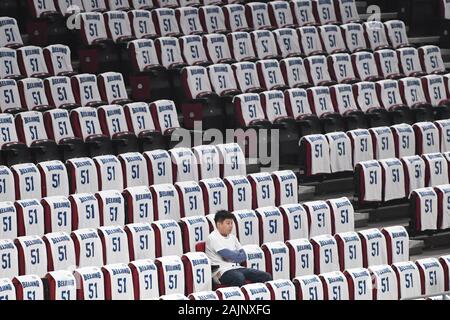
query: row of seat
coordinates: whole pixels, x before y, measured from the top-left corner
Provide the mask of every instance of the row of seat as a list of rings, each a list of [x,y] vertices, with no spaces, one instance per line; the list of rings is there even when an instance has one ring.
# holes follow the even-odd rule
[[[393,300],[417,298],[422,295],[436,295],[450,289],[448,284],[450,263],[450,256],[442,256],[438,258],[430,258],[368,267],[348,269],[343,272],[337,271],[314,275],[297,276],[291,280],[285,279],[274,280],[263,283],[247,284],[241,287],[223,287],[212,291],[205,286],[198,285],[210,272],[195,266],[208,258],[197,253],[189,253],[180,260],[173,258],[171,262],[159,258],[154,263],[150,260],[139,260],[126,264],[105,265],[101,268],[95,267],[79,268],[72,272],[66,271],[49,272],[44,279],[49,283],[48,295],[44,294],[44,286],[42,280],[34,275],[16,277],[12,280],[1,278],[2,300],[99,300],[110,299],[131,300],[135,299],[188,300],[187,296],[192,300]],[[172,266],[184,271],[167,274],[162,268]],[[186,291],[182,290],[185,284]]]
[[[348,269],[343,272],[339,271],[331,272],[318,275],[300,276],[291,280],[285,279],[274,280],[265,283],[247,284],[241,287],[234,287],[220,288],[214,291],[198,292],[190,294],[187,298],[181,294],[175,294],[161,297],[160,299],[189,300],[399,300],[412,299],[424,295],[438,295],[449,289],[448,284],[449,256],[442,256],[438,258],[428,258],[405,262],[361,268]]]
[[[300,145],[303,156],[300,166],[301,172],[308,177],[328,175],[343,172],[353,172],[354,167],[360,162],[365,161],[409,157],[417,155],[440,152],[444,153],[450,150],[449,140],[450,128],[450,120],[439,120],[435,122],[418,122],[412,125],[404,124],[395,125],[390,127],[375,127],[367,129],[357,129],[346,132],[334,132],[323,135],[309,135],[301,138]]]
[[[430,187],[441,185],[449,184],[448,163],[450,155],[447,151],[446,153],[431,153],[427,154],[403,157],[400,159],[394,158],[379,160],[364,161],[356,164],[354,173],[355,181],[355,196],[360,206],[365,206],[373,204],[383,204],[392,201],[404,200],[409,197],[411,191],[419,188]],[[441,203],[441,205],[446,206],[446,204]]]
[[[69,270],[73,268],[98,267],[109,264],[126,263],[132,261],[161,259],[179,263],[185,255],[203,255],[199,268],[206,269],[205,272],[211,272],[210,262],[203,252],[181,251],[177,252],[168,250],[168,246],[173,245],[181,239],[170,231],[165,238],[162,234],[171,221],[154,222],[152,227],[148,224],[139,224],[127,225],[124,229],[120,227],[102,227],[98,229],[83,229],[72,232],[70,236],[65,233],[50,233],[41,238],[37,236],[20,237],[15,240],[2,240],[2,269],[1,278],[13,278],[19,275],[36,275],[42,278],[47,272]],[[353,232],[339,233],[334,236],[328,235],[317,236],[310,239],[296,239],[285,241],[267,242],[261,245],[248,245],[242,246],[247,258],[243,266],[269,272],[275,280],[296,278],[295,277],[370,266],[402,262],[409,260],[409,237],[404,227],[389,227],[382,230],[374,229],[364,230],[359,233]],[[196,285],[211,287],[211,274]],[[182,268],[166,268],[166,272],[177,271],[183,275]],[[202,287],[187,292],[202,291]],[[154,233],[150,230],[154,227]]]

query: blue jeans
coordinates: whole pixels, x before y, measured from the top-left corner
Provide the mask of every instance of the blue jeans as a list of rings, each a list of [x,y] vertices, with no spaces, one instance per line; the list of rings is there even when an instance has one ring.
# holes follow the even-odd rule
[[[237,286],[239,287],[246,284],[246,281],[250,281],[252,283],[263,283],[267,281],[271,281],[272,277],[269,273],[254,269],[248,268],[239,268],[233,269],[227,271],[221,276],[219,280],[221,284],[229,286]]]

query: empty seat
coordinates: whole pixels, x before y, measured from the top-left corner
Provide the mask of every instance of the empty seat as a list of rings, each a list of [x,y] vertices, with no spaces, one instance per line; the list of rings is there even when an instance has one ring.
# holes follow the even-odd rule
[[[228,177],[224,177],[224,181],[227,187],[228,193],[228,209],[231,211],[248,209],[252,209],[252,189],[249,180],[244,176],[232,176]]]
[[[377,91],[378,99],[382,107],[387,110],[390,114],[393,123],[405,123],[412,124],[414,121],[414,114],[409,107],[404,104],[401,98],[399,86],[398,82],[394,80],[381,80],[376,83],[376,87]]]
[[[394,226],[392,227],[386,227],[381,230],[386,239],[386,243],[388,260],[388,264],[399,262],[408,261],[409,257],[409,236],[406,230],[403,226]]]
[[[401,73],[399,67],[399,63],[396,51],[389,49],[384,49],[375,52],[374,55],[378,69],[379,74],[383,76],[384,78],[389,79],[399,79],[405,76]]]
[[[275,38],[279,52],[280,52],[282,57],[284,58],[300,56],[302,55],[300,44],[296,30],[291,28],[282,28],[272,31]]]
[[[169,150],[172,161],[173,182],[194,181],[198,181],[198,166],[197,161],[193,152],[189,149],[180,147]]]
[[[279,56],[275,38],[272,32],[265,30],[258,30],[250,33],[254,47],[254,50],[258,59],[268,59],[275,58]]]
[[[3,79],[10,79],[8,78],[17,79],[22,78],[18,63],[17,57],[17,53],[15,50],[8,48],[0,48],[0,78]]]
[[[393,269],[389,265],[383,264],[385,265],[380,265],[370,266],[369,269],[373,279],[373,300],[398,300],[399,294],[398,285],[396,275]]]
[[[413,190],[410,195],[410,206],[412,209],[412,216],[410,220],[410,226],[416,231],[437,230],[438,226],[438,197],[436,192],[431,188],[422,188]]]
[[[102,227],[98,228],[98,232],[102,243],[103,249],[103,264],[124,263],[129,263],[129,254],[127,236],[125,232],[122,227],[118,226],[110,226],[108,227]]]
[[[415,150],[416,141],[414,133],[413,127],[407,124],[400,124],[391,126],[391,132],[392,130],[395,146],[395,157],[400,158],[408,156],[412,156],[416,153]]]
[[[344,118],[347,129],[364,128],[368,125],[365,117],[362,111],[358,109],[356,102],[354,98],[352,86],[349,84],[340,84],[329,87],[330,93],[334,109],[338,113]]]
[[[128,241],[129,252],[130,258],[129,256],[130,261],[138,260],[143,259],[155,259],[155,236],[154,231],[150,224],[146,222],[144,223],[139,223],[129,224],[124,227],[125,232],[127,233]]]
[[[123,226],[125,223],[125,206],[124,199],[119,191],[115,190],[111,190],[107,191],[101,191],[95,194],[96,198],[98,199],[100,216],[100,224],[103,226],[115,226],[119,225]]]
[[[63,196],[68,196],[69,192],[69,188],[68,175],[65,167],[63,163],[57,160],[50,161],[42,162],[38,163],[38,168],[41,175],[42,195],[43,197],[60,195]]]
[[[262,249],[265,255],[266,265],[266,272],[270,273],[274,280],[282,280],[289,279],[289,254],[287,246],[281,241],[274,242],[267,242],[262,245]]]
[[[361,81],[356,76],[353,69],[352,63],[351,56],[345,53],[336,54],[332,55],[327,58],[328,62],[328,66],[332,78],[339,83],[343,83],[350,84],[355,83]]]
[[[334,271],[336,272],[331,272],[323,274],[319,276],[322,282],[324,291],[324,300],[349,300],[350,296],[349,295],[349,289],[347,279],[343,273],[339,271]]]
[[[54,196],[50,197],[46,197],[41,200],[41,203],[44,210],[45,229],[45,233],[62,232],[68,234],[72,231],[72,217],[71,204],[67,197],[63,196]]]
[[[354,209],[352,204],[347,197],[340,197],[342,198],[331,199],[326,202],[330,208],[331,213],[332,217],[332,234],[354,231],[355,220],[354,213]]]
[[[165,256],[167,257],[162,257],[155,260],[155,263],[157,267],[158,274],[159,292],[160,296],[170,294],[183,294],[185,291],[185,279],[184,266],[182,261],[180,257],[174,256]]]
[[[263,90],[260,84],[257,72],[256,64],[251,62],[240,62],[232,65],[236,81],[241,92],[246,93],[259,92]]]
[[[304,61],[300,58],[287,58],[280,61],[280,66],[284,79],[285,84],[291,88],[304,88],[309,87],[313,84],[310,84],[307,74],[304,67]]]
[[[293,0],[291,1],[290,2],[291,10],[296,23],[299,27],[310,25],[316,25],[317,23],[316,18],[313,12],[313,5],[312,1],[306,0]]]
[[[269,290],[264,283],[253,283],[251,284],[247,284],[241,287],[241,290],[244,295],[246,301],[247,300],[270,300],[271,296]]]
[[[30,236],[34,235],[43,236],[45,228],[44,215],[43,207],[38,200],[34,199],[28,200],[17,200],[15,204],[17,215],[17,230],[18,236]]]
[[[84,8],[86,12],[102,12],[107,10],[107,8],[105,0],[94,1],[94,2],[87,0],[82,0],[82,3]]]
[[[259,222],[260,236],[260,244],[277,241],[284,241],[284,229],[283,218],[281,213],[278,208],[270,206],[267,207],[261,207],[255,210],[257,214]]]
[[[171,184],[162,184],[158,185],[152,185],[151,189],[153,201],[154,221],[165,219],[172,219],[177,221],[181,218],[179,197],[175,187]]]
[[[252,188],[253,197],[252,195],[253,202],[251,207],[254,209],[259,208],[267,206],[271,206],[275,205],[275,189],[272,177],[269,173],[256,173],[248,175],[248,179]]]
[[[105,0],[105,2],[109,11],[117,10],[122,11],[127,11],[131,9],[131,7],[129,1],[125,0]]]
[[[323,86],[319,86],[307,89],[308,99],[313,111],[318,117],[322,119],[322,125],[325,132],[334,131],[342,131],[343,127],[342,118],[339,114],[335,112],[330,93],[330,88]]]
[[[312,177],[318,175],[327,174],[331,172],[330,165],[330,160],[329,145],[327,140],[325,136],[320,134],[312,135],[303,136],[300,141],[300,145],[306,153],[302,156],[303,160],[302,173],[308,177]]]
[[[360,20],[359,15],[357,9],[356,2],[353,0],[339,0],[335,1],[335,10],[337,15],[337,19],[341,22],[344,23],[355,22],[359,22]]]
[[[153,213],[153,206],[152,195],[150,189],[146,186],[139,186],[135,187],[126,188],[123,192],[123,196],[126,203],[126,213],[127,219],[125,220],[129,223],[143,223],[153,221],[154,218]]]
[[[389,20],[384,23],[386,29],[386,33],[389,39],[391,46],[395,49],[409,46],[409,42],[408,37],[406,33],[406,27],[404,22],[400,20]]]
[[[192,215],[192,216],[179,219],[182,232],[183,242],[183,252],[195,252],[198,244],[204,242],[207,238],[209,234],[210,228],[209,223],[206,217],[198,215]]]
[[[74,194],[68,197],[71,203],[72,215],[72,230],[87,228],[96,228],[100,227],[100,213],[97,199],[95,197],[93,194],[85,193]]]
[[[227,37],[229,45],[233,58],[237,61],[253,61],[257,59],[257,56],[253,47],[251,39],[250,34],[246,32],[231,32]]]
[[[173,101],[167,100],[160,100],[150,103],[150,109],[155,127],[159,131],[166,135],[171,133],[175,129],[180,127],[178,120],[177,112],[176,107]]]
[[[345,44],[340,27],[335,25],[326,25],[318,27],[318,28],[323,46],[325,50],[328,54],[340,53],[348,51]]]
[[[196,158],[198,166],[198,170],[199,180],[204,179],[219,177],[220,175],[220,160],[218,151],[215,146],[209,145],[200,145],[202,146],[197,146],[192,149]]]
[[[284,83],[284,79],[278,61],[274,59],[268,60],[261,60],[256,63],[257,68],[260,82],[264,88],[264,89],[269,90],[282,90],[286,88],[286,84]]]
[[[157,278],[157,271],[156,266],[152,260],[148,259],[142,259],[130,262],[129,267],[132,273],[133,278],[134,296],[134,300],[153,299],[157,299],[159,296],[159,290]]]
[[[49,233],[44,236],[43,239],[45,243],[47,251],[48,265],[48,271],[67,270],[76,265],[75,250],[74,245],[72,240],[68,234],[63,232],[57,232],[53,233]]]
[[[104,286],[104,281],[103,274],[100,268],[96,267],[85,267],[83,268],[78,268],[74,270],[73,274],[79,286],[77,289],[77,300],[104,300],[104,293],[105,295]]]
[[[202,38],[198,35],[187,35],[179,38],[181,51],[183,55],[184,59],[188,65],[205,65],[209,64],[204,48],[202,41]]]
[[[158,8],[151,11],[153,20],[157,34],[161,36],[175,36],[180,34],[180,30],[177,23],[174,9],[164,8]]]
[[[181,33],[185,35],[201,34],[203,33],[202,26],[200,22],[199,13],[199,9],[192,7],[181,7],[175,9],[175,14],[178,22],[179,28]]]
[[[240,31],[245,31],[249,30],[249,25],[246,18],[246,12],[244,5],[236,3],[234,4],[227,4],[223,6],[223,9],[225,18],[225,22],[227,29],[233,32]]]
[[[159,59],[161,65],[168,69],[176,69],[184,66],[184,62],[182,57],[178,39],[174,37],[160,37],[155,40],[155,45]]]
[[[395,157],[395,149],[394,138],[392,132],[389,127],[377,127],[373,128],[370,128],[369,131],[371,135],[372,139],[372,144],[374,152],[374,158],[380,160],[382,159],[393,158]]]
[[[228,210],[228,196],[227,189],[224,182],[219,178],[212,178],[200,180],[199,184],[202,189],[203,193],[204,207],[206,215],[215,213],[220,210]]]
[[[437,127],[433,123],[429,122],[418,122],[413,125],[413,128],[415,133],[416,141],[416,150],[415,154],[422,155],[422,154],[437,153],[440,151],[439,140],[439,132]]]
[[[328,272],[335,271],[339,270],[339,261],[338,250],[336,241],[334,237],[330,235],[323,235],[319,236],[313,237],[310,240],[313,247],[314,253],[314,274],[322,274]]]
[[[235,226],[232,231],[236,236],[239,241],[243,246],[255,244],[259,245],[261,236],[260,233],[258,218],[254,210],[249,210],[245,209],[243,210],[236,210],[231,213],[233,214],[234,226]]]
[[[76,103],[83,107],[88,106],[96,107],[100,105],[106,104],[106,102],[102,101],[101,98],[97,83],[97,77],[92,74],[79,74],[71,78],[72,85],[72,89],[75,97]]]
[[[124,80],[122,74],[115,72],[108,72],[98,75],[98,87],[100,91],[102,101],[106,101],[110,104],[124,104],[130,102],[126,89]]]
[[[29,77],[40,77],[40,78],[49,76],[49,74],[45,60],[42,48],[35,46],[28,46],[17,49],[19,65],[22,75]]]
[[[26,275],[14,277],[12,281],[14,285],[17,294],[16,297],[17,300],[44,300],[44,286],[42,281],[41,276],[33,274],[28,274]]]
[[[209,34],[218,33],[223,33],[227,31],[225,24],[225,17],[221,7],[212,3],[211,5],[205,5],[199,8],[199,12],[198,10],[201,25],[204,31]]]
[[[18,252],[13,240],[7,239],[0,239],[1,248],[0,251],[1,260],[6,262],[1,264],[0,271],[2,275],[2,278],[6,278],[11,279],[19,275],[19,265]]]
[[[385,202],[393,200],[402,199],[406,197],[405,186],[405,178],[404,173],[403,166],[400,160],[391,158],[392,159],[384,159],[379,161],[382,168],[383,186],[383,201]]]
[[[88,12],[79,14],[81,26],[80,29],[80,35],[82,40],[85,45],[90,46],[94,46],[105,42],[108,38],[106,27],[103,15],[98,12],[90,12],[87,9]]]
[[[121,164],[119,160],[116,156],[110,155],[106,155],[102,156],[98,156],[93,158],[96,168],[99,186],[99,190],[103,191],[112,190],[122,190],[124,185],[123,181],[123,177]]]
[[[422,259],[416,260],[416,264],[418,267],[422,285],[421,290],[421,294],[423,295],[438,294],[445,291],[445,280],[444,271],[442,266],[439,262],[437,258],[426,258]]]
[[[422,82],[417,78],[413,78],[410,77],[399,80],[400,89],[404,100],[404,103],[410,107],[415,115],[417,120],[434,120],[432,106],[427,100],[423,89]]]
[[[337,18],[336,11],[335,12],[334,2],[331,0],[314,0],[313,2],[312,0],[314,12],[313,11],[317,21],[322,25],[329,24],[335,24],[339,22]]]
[[[113,40],[112,41],[118,44],[125,43],[130,40],[134,39],[129,18],[126,12],[114,10],[105,12],[103,15],[107,31],[108,38]]]
[[[178,193],[178,197],[180,201],[179,208],[180,206],[180,215],[182,218],[186,217],[190,217],[198,215],[203,216],[205,212],[204,211],[203,194],[201,189],[197,182],[191,181],[186,182],[178,182],[174,185]]]
[[[15,48],[23,46],[23,42],[16,19],[9,17],[0,17],[0,33],[2,36],[0,42],[0,47],[4,47]]]
[[[367,161],[363,161],[355,164],[355,173],[357,177],[355,188],[355,194],[357,195],[358,201],[360,205],[368,205],[366,204],[381,202],[382,200],[382,170],[381,166],[378,161],[372,160]]]
[[[248,24],[252,28],[256,30],[263,29],[270,29],[272,28],[270,19],[269,14],[268,6],[266,3],[256,2],[250,2],[245,5],[245,12]]]
[[[25,163],[11,166],[11,171],[13,174],[15,183],[15,199],[40,199],[42,195],[41,180],[38,168],[34,164],[30,163]]]
[[[346,276],[349,287],[349,296],[350,300],[372,300],[373,298],[372,278],[368,270],[363,268],[353,268],[344,272],[345,276]]]
[[[303,275],[305,276],[296,277],[293,281],[296,288],[297,294],[297,300],[323,300],[324,296],[323,291],[323,287],[320,278],[316,275]]]
[[[356,77],[357,77],[364,81],[376,81],[384,79],[379,75],[374,55],[369,52],[358,52],[351,55],[352,59],[353,67]]]
[[[17,82],[20,96],[21,104],[25,109],[30,110],[44,111],[48,109],[54,108],[54,106],[50,106],[46,96],[44,83],[41,79],[33,78],[26,78]]]
[[[2,278],[1,280],[0,278],[0,286],[2,293],[2,294],[0,297],[3,300],[16,300],[16,292],[13,284],[11,280],[6,278]]]
[[[448,174],[448,163],[446,159],[442,154],[438,153],[432,153],[428,154],[421,155],[425,163],[425,186],[430,187],[443,184],[447,184],[449,179]]]
[[[400,71],[407,76],[420,77],[426,75],[422,68],[420,61],[418,50],[414,48],[401,48],[396,50],[400,67]]]
[[[215,291],[220,301],[221,300],[244,300],[244,296],[242,292],[239,287],[222,287],[224,288],[219,288]]]
[[[234,61],[232,57],[227,38],[224,34],[207,34],[203,36],[203,43],[208,60],[214,63],[220,63],[224,62],[225,63]]]
[[[191,293],[206,291],[210,291],[212,289],[211,278],[211,263],[209,259],[204,252],[189,252],[184,254],[181,259],[184,265],[186,292]]]
[[[386,243],[385,238],[381,231],[375,228],[371,228],[373,229],[368,229],[359,231],[358,233],[361,240],[362,249],[363,265],[366,268],[373,266],[380,265],[385,265],[387,262],[387,256]]]
[[[63,76],[57,76],[53,77],[45,78],[44,83],[45,87],[49,104],[56,108],[71,109],[75,108],[79,106],[76,102],[72,90],[70,78]]]
[[[73,241],[75,246],[76,258],[76,264],[79,268],[88,267],[101,267],[103,264],[103,249],[101,241],[96,229],[82,229],[78,230],[74,230],[71,235]]]
[[[417,265],[410,261],[401,262],[393,263],[392,266],[397,278],[398,289],[399,295],[399,299],[404,299],[416,297],[420,296],[422,290],[420,274]]]
[[[376,50],[383,49],[390,47],[388,39],[384,25],[381,21],[368,21],[363,23],[364,29],[366,33],[367,42],[372,50]]]
[[[121,263],[116,264],[106,265],[102,267],[102,270],[105,281],[105,300],[134,300],[134,289],[132,275],[131,271],[127,264]]]
[[[426,74],[443,73],[445,72],[445,68],[443,60],[439,46],[430,45],[426,45],[419,48],[418,49],[419,56],[422,69]]]
[[[294,17],[292,14],[289,3],[284,1],[273,1],[268,3],[268,7],[269,15],[271,22],[272,26],[279,28],[289,27],[294,26]]]
[[[302,52],[307,56],[317,55],[326,53],[321,42],[318,29],[315,27],[309,26],[305,26],[297,29],[300,41]]]
[[[171,166],[172,168],[171,160],[170,156],[168,152],[164,150],[155,150],[153,151],[148,151],[143,154],[147,162],[148,174],[148,181],[149,185],[153,185],[165,183],[173,183],[172,173]]]
[[[44,48],[43,52],[48,69],[49,73],[54,76],[70,76],[75,73],[72,66],[71,59],[71,51],[68,46],[55,44],[56,45],[50,45]]]
[[[15,239],[15,244],[17,248],[19,256],[19,275],[36,275],[41,278],[44,277],[47,272],[48,265],[47,258],[47,254],[44,241],[38,236],[26,236]]]
[[[141,8],[141,9],[132,10],[128,12],[128,16],[130,21],[132,34],[134,38],[138,39],[149,38],[153,38],[157,36],[153,21],[151,16],[151,12]]]
[[[122,172],[124,179],[124,188],[144,185],[148,185],[148,178],[147,167],[145,159],[143,155],[137,152],[130,152],[128,153],[120,154],[118,157],[122,167]]]
[[[405,188],[408,195],[412,190],[425,187],[425,163],[423,159],[417,155],[413,155],[415,156],[411,156],[403,157],[401,160],[403,164],[404,168],[404,172],[406,180]]]
[[[332,80],[329,71],[326,57],[322,56],[311,56],[313,57],[308,57],[304,59],[305,69],[308,75],[309,83],[313,84],[316,86],[327,86],[335,84],[336,82]]]
[[[226,98],[234,96],[240,92],[238,88],[236,80],[234,76],[232,68],[229,64],[215,64],[208,67],[208,72],[212,90],[221,97]]]
[[[429,75],[421,78],[422,83],[425,95],[428,102],[432,104],[434,108],[433,110],[436,110],[435,115],[436,119],[447,119],[447,108],[446,106],[450,104],[445,86],[445,82],[443,77],[439,75]]]
[[[332,234],[333,229],[331,212],[329,207],[325,201],[319,200],[317,201],[310,201],[303,203],[304,208],[308,214],[309,225],[310,227],[309,232],[309,236],[312,237],[323,235],[327,235]]]
[[[75,158],[67,160],[66,164],[69,177],[70,187],[70,194],[76,193],[89,192],[94,193],[98,191],[98,178],[96,169],[95,164],[93,160],[89,158]]]
[[[339,262],[341,271],[356,268],[362,268],[363,264],[363,257],[361,241],[357,233],[355,232],[347,232],[343,233],[339,233],[335,235],[336,242],[338,247]]]

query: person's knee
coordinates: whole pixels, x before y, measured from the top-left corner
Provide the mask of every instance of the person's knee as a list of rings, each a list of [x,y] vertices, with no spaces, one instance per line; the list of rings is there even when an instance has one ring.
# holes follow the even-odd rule
[[[246,281],[245,277],[241,272],[237,272],[235,271],[231,273],[226,272],[221,278],[220,281],[223,284],[231,286],[237,286],[239,287],[245,285]]]
[[[272,281],[273,279],[272,275],[270,273],[261,271],[260,273],[261,281],[262,282]]]
[[[262,283],[273,280],[271,274],[260,270],[250,269],[249,268],[246,272],[246,278],[251,281],[255,283]]]

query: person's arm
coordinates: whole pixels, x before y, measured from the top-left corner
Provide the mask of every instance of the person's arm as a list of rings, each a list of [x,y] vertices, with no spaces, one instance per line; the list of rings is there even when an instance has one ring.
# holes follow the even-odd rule
[[[244,250],[242,249],[238,250],[222,249],[218,251],[217,252],[223,259],[227,261],[236,263],[240,263],[246,260],[246,255]]]

